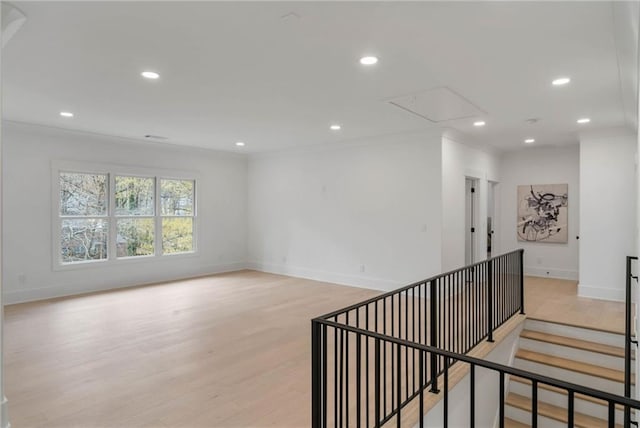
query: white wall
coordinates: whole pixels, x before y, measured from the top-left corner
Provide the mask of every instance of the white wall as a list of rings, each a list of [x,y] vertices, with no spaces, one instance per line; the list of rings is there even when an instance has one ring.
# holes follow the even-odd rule
[[[2,255],[1,246],[3,238],[2,227],[2,213],[1,190],[0,193],[0,428],[10,428],[8,412],[8,402],[4,394],[4,356],[3,352],[4,348],[4,304],[7,302],[3,295],[5,286],[2,280],[2,273],[4,269],[2,261]],[[0,165],[2,161],[1,158],[4,151],[2,140],[3,126],[1,122],[2,112],[2,104],[0,101]],[[0,23],[7,19],[2,12],[3,7],[0,3]],[[7,41],[0,30],[0,46],[3,46]],[[0,190],[3,186],[4,182],[4,178],[0,173]],[[2,77],[0,72],[0,95],[2,86]],[[2,69],[0,61],[0,70]],[[4,170],[0,168],[0,172]]]
[[[565,147],[531,147],[517,151],[505,153],[501,158],[500,167],[502,181],[500,185],[501,201],[500,230],[501,244],[502,248],[525,248],[525,274],[529,275],[578,280],[578,257],[579,241],[575,237],[579,235],[580,225],[580,154],[578,145]],[[517,186],[532,184],[561,184],[568,183],[568,244],[517,241],[516,229],[517,219]]]
[[[254,156],[249,163],[249,258],[251,267],[261,270],[345,284],[389,290],[433,275],[441,271],[441,193],[440,136],[398,136],[377,139],[366,144],[354,144]]]
[[[3,262],[4,270],[2,274],[5,303],[10,303],[153,282],[243,268],[246,262],[246,192],[247,160],[242,156],[160,144],[140,143],[93,135],[10,123],[5,123],[3,130]],[[198,177],[198,253],[194,256],[172,258],[166,257],[108,266],[94,265],[90,268],[59,271],[53,271],[51,169],[53,160],[101,163],[187,171],[193,171]]]
[[[637,136],[624,129],[616,129],[607,131],[581,135],[580,141],[580,248],[579,295],[610,300],[624,300],[625,274],[625,256],[635,255],[637,230],[636,205],[637,190],[636,182]]]
[[[640,22],[639,20],[640,12],[640,2],[634,1],[620,1],[612,3],[613,26],[612,26],[616,49],[616,57],[618,58],[621,84],[621,92],[626,121],[629,127],[637,128],[639,123],[638,118],[638,71],[640,68],[638,64],[638,54]]]
[[[465,177],[478,179],[477,197],[476,240],[475,257],[476,261],[486,259],[487,237],[487,196],[489,181],[500,182],[497,156],[455,141],[450,135],[442,138],[442,234],[443,238],[442,249],[442,270],[447,271],[465,266]],[[502,251],[509,251],[514,248],[497,248],[492,251],[495,256]]]
[[[640,4],[636,9],[634,13],[630,14],[629,20],[634,23],[635,33],[635,40],[634,40],[636,56],[636,70],[640,70],[640,56],[639,52],[640,38]],[[636,250],[635,255],[640,255],[640,220],[638,217],[640,213],[640,174],[636,173],[636,222],[637,227],[636,234]],[[637,91],[636,104],[636,111],[637,117],[635,123],[640,125],[640,85],[637,80],[636,74],[636,87]],[[640,386],[640,358],[635,358],[635,384]],[[636,153],[640,153],[640,131],[636,125],[635,129],[636,133]],[[640,293],[634,293],[635,312],[637,315],[639,304],[638,302]],[[640,331],[640,317],[635,316],[635,332]],[[635,388],[634,394],[636,399],[640,399],[640,388]],[[635,416],[636,421],[640,412],[636,411]]]

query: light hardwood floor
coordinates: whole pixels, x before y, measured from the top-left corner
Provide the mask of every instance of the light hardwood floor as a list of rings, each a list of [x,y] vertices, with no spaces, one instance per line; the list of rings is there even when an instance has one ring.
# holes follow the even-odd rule
[[[9,411],[13,427],[248,427],[253,426],[308,427],[310,383],[310,319],[346,304],[354,303],[377,294],[373,291],[253,272],[240,272],[158,285],[7,307],[5,313],[6,394],[10,399]]]
[[[5,308],[5,368],[10,417],[14,428],[35,427],[308,427],[310,411],[310,318],[378,294],[374,291],[248,271],[156,285],[13,306]],[[538,317],[557,316],[556,321],[606,324],[606,329],[616,329],[623,316],[622,305],[591,300],[583,301],[575,296],[575,282],[527,278],[526,307],[528,314]]]
[[[525,277],[525,310],[528,317],[544,320],[615,332],[624,333],[624,304],[620,302],[613,302],[587,298],[577,297],[577,281],[571,281],[531,277]]]

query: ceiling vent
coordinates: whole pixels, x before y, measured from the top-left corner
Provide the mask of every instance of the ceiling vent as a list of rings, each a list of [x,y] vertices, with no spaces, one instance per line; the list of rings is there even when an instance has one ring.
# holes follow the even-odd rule
[[[485,116],[487,113],[456,92],[447,87],[439,87],[418,93],[394,98],[387,101],[391,104],[406,111],[430,121],[436,123],[482,116]]]

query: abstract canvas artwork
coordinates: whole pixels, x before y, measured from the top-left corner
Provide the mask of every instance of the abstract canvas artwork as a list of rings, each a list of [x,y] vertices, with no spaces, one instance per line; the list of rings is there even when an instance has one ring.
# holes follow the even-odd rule
[[[517,231],[518,241],[561,243],[568,243],[568,184],[550,184],[546,185],[519,185],[517,191]]]

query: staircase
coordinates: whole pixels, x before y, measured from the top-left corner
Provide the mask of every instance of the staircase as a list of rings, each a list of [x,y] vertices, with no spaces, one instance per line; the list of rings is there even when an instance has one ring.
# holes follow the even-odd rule
[[[515,367],[585,386],[621,395],[624,391],[624,334],[588,329],[543,321],[528,319],[520,336],[520,344],[514,360]],[[530,381],[512,376],[509,380],[505,403],[506,427],[516,427],[531,426],[532,390]],[[538,384],[538,425],[542,427],[566,427],[568,420],[567,405],[568,399],[566,391],[546,385]],[[575,397],[574,414],[575,427],[606,427],[608,410],[607,403],[593,398],[577,394]],[[616,410],[616,426],[622,427],[623,417],[623,408],[619,406]]]

